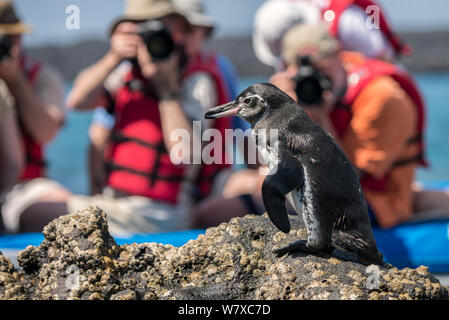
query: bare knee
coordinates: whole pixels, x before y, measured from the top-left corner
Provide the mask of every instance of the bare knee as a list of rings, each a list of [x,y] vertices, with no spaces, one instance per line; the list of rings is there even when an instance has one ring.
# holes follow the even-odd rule
[[[54,219],[58,217],[67,213],[67,206],[65,202],[40,202],[31,205],[21,213],[19,225],[19,232],[22,233],[37,232],[41,232],[44,227],[50,222]]]

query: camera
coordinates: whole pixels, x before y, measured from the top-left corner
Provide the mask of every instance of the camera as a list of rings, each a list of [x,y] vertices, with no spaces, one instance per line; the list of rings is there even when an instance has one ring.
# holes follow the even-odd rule
[[[7,36],[2,35],[1,37],[0,35],[0,62],[7,56],[9,56],[11,51],[12,45],[10,41]]]
[[[175,44],[171,36],[170,32],[167,28],[161,21],[157,20],[149,20],[138,25],[138,34],[143,40],[146,46],[148,51],[152,57],[155,61],[159,60],[163,60],[169,57],[175,50]]]
[[[331,80],[320,71],[313,67],[309,57],[308,56],[298,57],[298,61],[300,66],[299,70],[297,74],[293,79],[296,83],[296,87],[295,91],[297,95],[298,101],[303,104],[309,106],[314,106],[318,105],[322,102],[323,96],[323,92],[333,89],[332,88]]]

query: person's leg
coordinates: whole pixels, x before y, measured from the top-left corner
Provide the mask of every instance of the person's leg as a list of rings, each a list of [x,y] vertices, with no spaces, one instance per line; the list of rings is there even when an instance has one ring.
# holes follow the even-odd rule
[[[222,190],[222,196],[228,199],[240,196],[246,194],[260,195],[263,182],[266,176],[262,175],[258,169],[243,169],[235,172],[228,178]]]
[[[104,150],[110,135],[110,129],[109,129],[100,123],[95,122],[91,124],[89,130],[89,134],[90,142],[88,150],[88,165],[90,188],[90,193],[93,195],[101,193],[103,188],[106,181],[107,176],[105,168],[104,155]]]
[[[65,202],[40,202],[32,205],[26,209],[21,215],[19,225],[19,233],[41,232],[46,225],[53,220],[67,213],[67,206]]]
[[[47,224],[53,219],[67,213],[65,204],[71,193],[62,186],[56,182],[48,179],[40,178],[16,185],[13,189],[7,196],[2,208],[2,215],[5,228],[8,233],[27,232],[36,232],[41,231],[43,226]]]
[[[230,221],[233,217],[241,217],[247,214],[259,214],[263,212],[263,204],[261,198],[248,195],[241,196],[229,199],[221,197],[213,197],[205,199],[192,209],[192,219],[193,223],[192,228],[207,228],[217,226],[222,223]]]
[[[42,230],[48,223],[62,215],[67,214],[67,200],[71,193],[62,187],[60,188],[53,187],[51,190],[49,188],[49,193],[39,198],[25,209],[20,216],[19,227],[19,233],[37,232],[41,232]]]

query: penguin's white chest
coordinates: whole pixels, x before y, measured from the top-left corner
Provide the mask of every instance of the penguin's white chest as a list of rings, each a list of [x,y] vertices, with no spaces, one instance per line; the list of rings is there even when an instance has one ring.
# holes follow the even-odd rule
[[[277,169],[280,160],[279,155],[279,151],[278,147],[279,143],[278,139],[273,139],[272,140],[270,136],[270,141],[268,144],[267,141],[268,141],[265,134],[265,130],[261,130],[262,132],[257,133],[253,130],[252,134],[254,138],[257,142],[257,147],[260,154],[271,172]]]

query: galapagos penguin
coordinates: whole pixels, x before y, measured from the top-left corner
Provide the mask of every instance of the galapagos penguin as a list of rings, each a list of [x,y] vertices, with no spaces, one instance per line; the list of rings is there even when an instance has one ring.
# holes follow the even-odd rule
[[[264,180],[262,188],[263,201],[270,219],[279,230],[286,233],[290,232],[290,224],[285,205],[285,199],[289,200],[297,213],[302,215],[307,232],[307,240],[298,240],[282,248],[275,250],[275,254],[282,255],[296,250],[312,253],[321,252],[330,253],[336,248],[356,253],[358,260],[366,264],[383,264],[381,255],[378,250],[373,234],[366,204],[357,174],[342,151],[331,136],[310,118],[303,108],[298,105],[292,98],[272,84],[265,83],[254,85],[246,89],[232,102],[210,109],[205,115],[205,119],[211,119],[236,115],[250,123],[256,143],[271,171]],[[266,134],[258,134],[277,128],[278,142],[274,144],[268,140]]]

